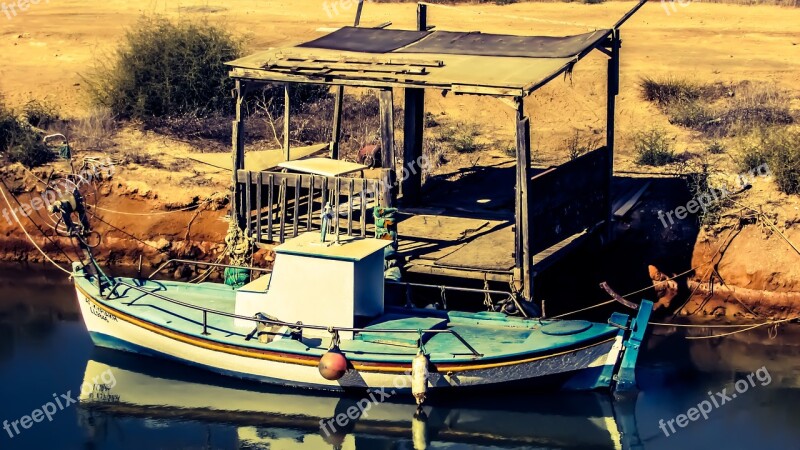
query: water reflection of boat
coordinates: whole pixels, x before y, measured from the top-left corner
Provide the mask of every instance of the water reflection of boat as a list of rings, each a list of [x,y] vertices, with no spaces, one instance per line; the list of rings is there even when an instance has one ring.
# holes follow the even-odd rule
[[[365,413],[326,434],[320,424],[357,407],[362,398],[308,393],[234,380],[177,365],[101,350],[87,363],[80,403],[83,416],[92,416],[90,422],[113,421],[121,417],[143,417],[149,420],[190,420],[234,425],[239,448],[410,448],[419,449],[454,443],[469,444],[470,448],[536,446],[546,448],[638,448],[638,436],[632,411],[621,411],[632,404],[615,402],[608,396],[600,393],[578,393],[495,398],[490,404],[484,400],[448,399],[446,405],[431,404],[424,407],[424,417],[415,417],[417,408],[413,401],[392,399],[371,405]]]

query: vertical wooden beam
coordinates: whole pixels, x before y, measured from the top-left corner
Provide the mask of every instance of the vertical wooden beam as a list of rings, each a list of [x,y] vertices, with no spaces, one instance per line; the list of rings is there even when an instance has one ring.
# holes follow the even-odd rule
[[[387,206],[393,206],[396,202],[396,176],[394,166],[395,159],[394,148],[394,128],[393,93],[392,89],[381,89],[379,93],[380,117],[381,152],[382,167],[388,170],[388,186],[386,186],[389,195],[386,201]]]
[[[293,220],[293,237],[298,236],[299,232],[300,203],[300,193],[302,185],[302,181],[303,175],[299,173],[295,180],[294,193]]]
[[[252,184],[252,172],[246,170],[247,177],[247,181],[245,185],[245,189],[244,193],[245,197],[244,206],[245,204],[244,212],[246,227],[246,232],[248,237],[252,237],[252,212],[253,208],[252,199],[252,192],[251,188]]]
[[[234,93],[236,97],[235,112],[235,118],[232,124],[232,144],[233,186],[231,206],[231,219],[235,220],[240,229],[244,226],[244,215],[241,206],[241,187],[237,177],[239,170],[243,170],[245,166],[244,137],[245,136],[243,110],[244,99],[246,95],[247,85],[238,79],[235,83]]]
[[[416,88],[405,88],[404,126],[404,146],[403,151],[404,171],[401,186],[401,192],[404,204],[415,204],[419,199],[421,193],[423,168],[417,162],[422,161],[423,147],[424,117],[424,89]]]
[[[344,90],[344,86],[342,85],[336,87],[332,135],[332,140],[330,144],[330,159],[339,159],[339,147],[341,132],[342,109]],[[354,27],[358,27],[360,24],[360,20],[363,9],[364,0],[358,0],[357,8],[354,23]]]
[[[268,201],[267,234],[267,241],[274,242],[273,233],[273,220],[276,208],[275,207],[274,191],[275,187],[274,178],[274,174],[270,173],[268,175]]]
[[[339,148],[341,133],[342,116],[343,102],[344,86],[338,86],[336,90],[333,116],[332,139],[330,146],[330,159],[339,159]]]
[[[290,161],[290,86],[288,83],[284,85],[284,120],[283,137],[283,141],[284,161]]]
[[[262,220],[263,198],[263,171],[259,171],[257,176],[256,195],[256,205],[257,209],[256,216],[256,240],[258,244],[262,243]]]
[[[354,194],[353,196],[354,188],[354,179],[350,178],[349,180],[348,193],[348,199],[347,204],[348,208],[347,219],[347,232],[348,236],[352,236],[353,232],[352,224],[353,220],[353,204]]]
[[[285,240],[286,222],[287,210],[287,197],[286,193],[287,189],[287,179],[283,176],[280,181],[279,194],[280,209],[279,216],[279,242],[283,243]]]
[[[315,191],[315,175],[310,173],[310,181],[308,194],[307,215],[307,222],[306,231],[310,232],[312,228],[313,218],[314,201]]]
[[[515,206],[517,228],[516,233],[516,267],[522,282],[522,295],[525,300],[531,300],[533,296],[533,257],[530,246],[532,229],[529,219],[530,183],[529,171],[531,162],[530,147],[530,119],[524,115],[522,98],[517,98],[518,108],[516,122],[517,190]]]
[[[417,4],[417,31],[427,31],[427,5],[423,4]]]
[[[366,202],[368,201],[367,194],[367,180],[362,178],[361,181],[361,190],[360,194],[361,198],[360,213],[360,221],[361,237],[366,237],[366,213],[367,215]]]
[[[607,178],[605,187],[606,191],[606,209],[605,240],[607,244],[611,242],[613,231],[612,222],[613,218],[612,203],[612,184],[614,168],[615,124],[615,115],[616,97],[619,92],[619,51],[620,47],[619,30],[613,30],[611,55],[608,61],[607,90],[607,115],[606,148],[608,156]]]

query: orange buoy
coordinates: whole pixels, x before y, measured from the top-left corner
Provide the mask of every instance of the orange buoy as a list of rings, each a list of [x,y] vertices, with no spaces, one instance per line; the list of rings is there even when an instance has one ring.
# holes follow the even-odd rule
[[[331,381],[340,379],[347,371],[348,362],[345,356],[335,347],[324,354],[320,359],[318,367],[320,374],[326,379]]]

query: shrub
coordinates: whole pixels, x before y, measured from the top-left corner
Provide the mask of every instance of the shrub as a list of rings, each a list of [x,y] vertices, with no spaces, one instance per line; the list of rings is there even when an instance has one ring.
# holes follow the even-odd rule
[[[42,165],[53,160],[55,155],[44,143],[41,136],[28,124],[18,119],[12,110],[8,109],[0,97],[0,148],[7,156],[10,162],[18,162],[30,168]]]
[[[100,63],[93,72],[84,77],[94,104],[108,108],[114,115],[125,118],[143,118],[190,113],[204,114],[229,110],[233,103],[229,94],[234,82],[228,77],[228,70],[224,63],[241,55],[242,42],[220,27],[198,22],[175,22],[159,17],[143,17],[127,34],[109,63]]]
[[[689,100],[681,100],[665,104],[665,109],[669,119],[670,123],[694,129],[703,129],[711,125],[714,121],[714,117],[707,107],[700,102]]]
[[[766,165],[774,178],[778,190],[787,194],[800,194],[800,131],[781,128],[771,128],[760,130],[752,135],[742,139],[739,144],[739,153],[737,161],[740,169],[744,172],[752,172]]]
[[[454,150],[459,153],[471,153],[480,150],[484,146],[478,142],[478,137],[481,135],[479,129],[473,124],[462,124],[457,125],[448,139]]]
[[[719,113],[719,121],[715,126],[718,135],[729,133],[737,128],[745,132],[774,125],[787,125],[793,123],[793,117],[790,110],[789,99],[785,93],[768,86],[754,86],[747,84],[737,89],[729,104]]]
[[[706,151],[711,154],[721,154],[725,152],[726,150],[722,143],[718,141],[714,141],[710,143],[706,146]]]
[[[637,163],[650,166],[662,166],[674,162],[676,158],[672,145],[671,139],[664,130],[653,128],[652,129],[638,132],[633,136],[634,149],[637,156]]]
[[[572,135],[564,141],[564,146],[566,147],[570,161],[573,160],[595,149],[599,148],[601,139],[598,136],[590,137],[581,136],[579,131],[575,130],[573,135]]]
[[[47,101],[31,100],[22,108],[22,115],[26,122],[32,126],[40,128],[46,128],[58,122],[61,118],[57,106]]]
[[[703,98],[712,99],[718,96],[720,92],[719,87],[714,85],[702,85],[685,79],[677,78],[667,78],[659,79],[648,77],[643,77],[640,81],[640,87],[644,98],[649,101],[655,102],[662,106],[674,102],[688,102],[697,100]]]

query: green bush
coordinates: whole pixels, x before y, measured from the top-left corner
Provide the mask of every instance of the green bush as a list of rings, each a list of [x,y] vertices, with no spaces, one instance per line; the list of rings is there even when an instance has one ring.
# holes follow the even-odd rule
[[[27,123],[35,127],[42,128],[46,128],[58,122],[61,118],[57,106],[47,101],[31,100],[22,108],[22,114]]]
[[[637,163],[650,166],[661,166],[675,162],[675,154],[672,145],[671,139],[664,130],[657,128],[651,128],[651,129],[638,132],[633,136],[634,149],[637,156]]]
[[[480,134],[478,127],[473,124],[462,124],[464,123],[458,125],[448,139],[455,151],[459,153],[471,153],[480,150],[484,146],[477,141]]]
[[[0,99],[0,148],[10,162],[19,162],[30,168],[42,165],[55,159],[55,155],[44,143],[41,136],[28,124],[20,120],[15,115]]]
[[[148,118],[191,113],[201,115],[230,111],[233,104],[230,94],[233,84],[224,63],[241,56],[242,42],[222,28],[204,23],[188,22],[175,22],[159,17],[143,17],[125,36],[110,62],[99,64],[93,72],[84,77],[94,103],[109,110],[118,117],[144,119]]]
[[[739,144],[739,152],[737,160],[740,169],[744,172],[763,171],[763,167],[767,167],[775,182],[778,190],[787,194],[800,194],[800,131],[783,128],[769,128],[760,130],[752,135],[742,139]]]
[[[713,141],[707,145],[706,150],[708,152],[711,154],[720,154],[725,153],[726,149],[723,144],[718,141]]]
[[[665,107],[670,123],[694,129],[703,129],[711,125],[714,121],[714,117],[707,107],[700,102],[689,100],[682,100],[668,103]]]
[[[711,100],[718,96],[720,89],[715,85],[706,85],[693,82],[685,79],[669,77],[667,78],[659,78],[643,77],[640,81],[640,86],[644,99],[657,103],[662,106],[674,102],[689,102],[701,99],[707,99]]]

